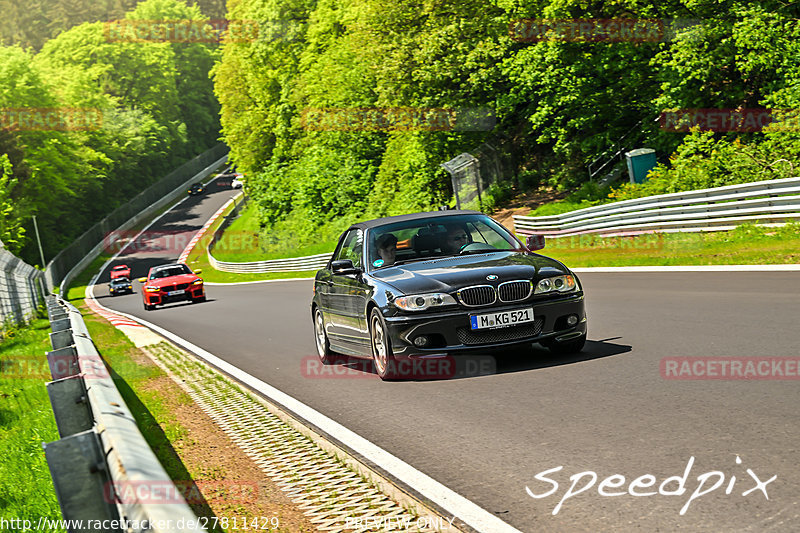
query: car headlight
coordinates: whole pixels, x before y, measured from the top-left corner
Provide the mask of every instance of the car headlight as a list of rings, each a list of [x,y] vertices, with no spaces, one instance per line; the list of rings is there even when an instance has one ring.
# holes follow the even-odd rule
[[[149,286],[145,286],[144,288],[146,292],[159,292],[161,288]]]
[[[435,307],[450,305],[456,305],[455,299],[447,293],[431,293],[429,294],[424,294],[404,296],[396,298],[392,303],[397,307],[406,311],[420,311]]]
[[[203,284],[203,280],[201,279],[197,279],[191,284],[194,285],[201,285]]]
[[[575,290],[578,286],[573,275],[564,275],[541,279],[536,285],[534,294],[542,294],[554,292],[569,292]]]

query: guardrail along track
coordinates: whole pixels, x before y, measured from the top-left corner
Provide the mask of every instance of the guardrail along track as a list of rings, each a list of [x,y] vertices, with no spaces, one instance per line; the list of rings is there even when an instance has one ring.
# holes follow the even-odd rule
[[[601,236],[614,236],[661,232],[726,231],[744,223],[757,223],[763,225],[782,225],[788,222],[800,220],[800,177],[775,180],[770,180],[684,192],[645,197],[596,206],[556,215],[536,217],[517,215],[513,216],[516,232],[525,235],[542,235],[550,237],[566,237],[584,234],[597,234]]]
[[[80,312],[71,304],[51,296],[46,300],[52,331],[50,336],[53,350],[46,354],[53,381],[46,384],[61,439],[43,445],[63,517],[67,520],[82,520],[87,527],[78,531],[97,531],[89,521],[106,520],[105,524],[121,524],[123,519],[128,521],[126,532],[152,532],[205,531],[161,465],[139,430],[135,420],[116,387],[90,337]],[[141,499],[139,486],[155,486],[170,494],[168,503],[153,503]],[[123,528],[109,528],[105,531],[123,531]]]

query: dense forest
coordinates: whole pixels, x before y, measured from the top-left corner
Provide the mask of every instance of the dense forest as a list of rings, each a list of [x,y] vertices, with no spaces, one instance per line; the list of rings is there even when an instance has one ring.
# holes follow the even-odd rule
[[[135,9],[140,0],[25,0],[0,0],[0,12],[4,13],[0,21],[0,43],[7,45],[17,44],[25,48],[31,47],[36,50],[40,49],[46,41],[73,27],[86,22],[109,21],[123,19],[127,13]],[[224,19],[226,9],[224,0],[199,0],[188,4],[196,4],[204,15],[211,19]]]
[[[645,185],[616,187],[613,198],[796,175],[800,166],[800,38],[799,5],[786,1],[702,0],[588,2],[575,0],[497,1],[259,0],[204,0],[190,6],[179,0],[35,0],[25,4],[0,0],[4,13],[0,33],[0,240],[31,263],[39,263],[30,217],[37,215],[48,259],[106,213],[190,157],[213,145],[221,135],[246,178],[267,239],[305,243],[328,239],[353,219],[433,208],[452,201],[449,176],[440,165],[458,154],[490,146],[504,180],[490,194],[498,198],[539,186],[569,189],[587,184],[587,164],[619,146],[655,148],[661,162]],[[214,42],[135,42],[109,38],[107,21],[200,20],[223,17],[258,30]],[[739,111],[771,109],[785,121],[764,128],[705,131],[664,127],[663,114],[698,109]],[[20,109],[67,110],[73,127],[8,127]]]
[[[215,89],[220,101],[223,137],[232,149],[232,156],[248,176],[249,189],[258,206],[266,238],[311,241],[330,238],[335,229],[355,218],[399,213],[434,207],[450,200],[449,176],[439,165],[486,142],[501,154],[508,183],[521,188],[543,185],[570,189],[588,180],[587,163],[609,150],[624,135],[629,147],[654,147],[662,163],[644,188],[621,187],[613,193],[620,198],[631,195],[795,175],[800,165],[800,128],[768,128],[762,131],[703,132],[671,131],[657,120],[668,110],[770,108],[794,113],[800,106],[800,27],[797,4],[783,1],[701,0],[588,2],[584,0],[417,1],[341,0],[241,0],[229,3],[230,19],[259,19],[269,32],[256,42],[224,43],[221,61],[214,69]],[[494,128],[443,128],[381,126],[361,115],[374,108],[405,109],[491,109],[494,114]],[[644,36],[595,37],[560,31],[554,21],[583,21],[643,20],[657,28]],[[326,109],[336,113],[352,108],[359,116],[331,118],[331,124],[309,127],[308,116]],[[556,29],[548,33],[536,22],[545,19]]]
[[[32,264],[41,263],[33,232],[32,216],[36,215],[47,260],[119,205],[190,158],[219,142],[219,106],[208,74],[218,56],[219,44],[200,42],[126,42],[110,38],[105,20],[118,18],[132,21],[172,19],[207,20],[200,8],[175,0],[147,0],[124,12],[122,6],[133,6],[135,2],[93,2],[84,1],[3,2],[3,39],[7,44],[0,47],[0,238],[7,248]]]

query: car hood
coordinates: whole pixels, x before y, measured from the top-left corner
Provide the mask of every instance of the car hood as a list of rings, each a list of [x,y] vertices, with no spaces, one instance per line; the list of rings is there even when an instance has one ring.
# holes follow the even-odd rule
[[[166,277],[147,281],[146,285],[156,287],[172,286],[177,284],[188,283],[190,284],[200,278],[196,275],[192,274],[182,274],[182,275]]]
[[[403,294],[409,294],[429,292],[451,292],[467,286],[501,283],[507,281],[525,279],[529,280],[569,273],[568,269],[558,261],[536,254],[527,254],[516,252],[495,252],[491,253],[438,258],[404,264],[372,272],[373,277],[392,286]],[[497,276],[497,279],[487,280],[487,276]]]

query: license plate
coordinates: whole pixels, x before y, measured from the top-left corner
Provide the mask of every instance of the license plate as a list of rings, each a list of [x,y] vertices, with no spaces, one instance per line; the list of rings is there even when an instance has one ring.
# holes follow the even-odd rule
[[[185,290],[176,290],[174,291],[170,291],[166,293],[168,297],[169,296],[173,296],[180,295],[185,293]]]
[[[522,309],[474,315],[470,315],[471,327],[472,330],[485,329],[503,327],[534,321],[534,315],[533,308],[526,308]]]

